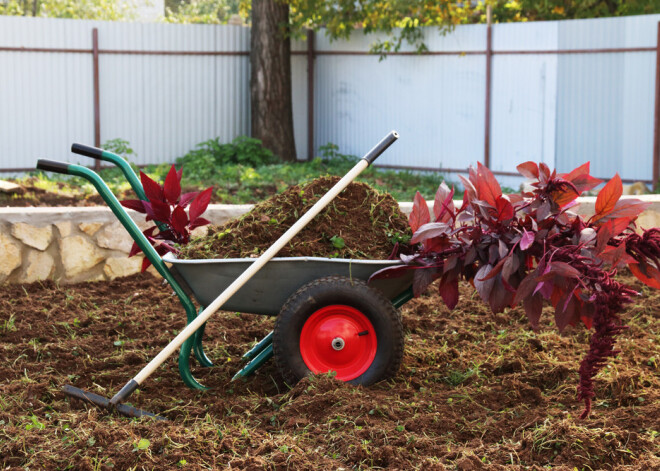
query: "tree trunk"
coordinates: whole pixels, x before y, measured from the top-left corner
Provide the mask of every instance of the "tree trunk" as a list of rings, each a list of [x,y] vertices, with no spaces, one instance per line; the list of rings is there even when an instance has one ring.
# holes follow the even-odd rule
[[[252,0],[252,11],[251,50],[250,56],[251,68],[251,120],[252,136],[261,140],[264,146],[269,149],[282,160],[293,161],[297,160],[294,140],[290,52],[290,40],[287,33],[289,6],[281,0]]]

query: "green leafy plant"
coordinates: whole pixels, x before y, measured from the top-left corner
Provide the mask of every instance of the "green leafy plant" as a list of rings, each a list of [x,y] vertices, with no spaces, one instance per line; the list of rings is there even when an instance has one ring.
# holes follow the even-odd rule
[[[277,160],[272,152],[264,147],[258,139],[251,138],[244,136],[239,136],[230,143],[221,143],[219,138],[208,140],[197,145],[197,149],[191,151],[176,162],[188,167],[192,166],[200,170],[204,168],[211,170],[220,166],[235,164],[244,165],[254,167],[275,163]]]

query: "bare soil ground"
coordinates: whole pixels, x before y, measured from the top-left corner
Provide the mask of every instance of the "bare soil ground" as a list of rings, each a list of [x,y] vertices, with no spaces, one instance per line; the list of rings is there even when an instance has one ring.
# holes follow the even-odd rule
[[[624,314],[630,327],[619,339],[620,354],[597,378],[597,399],[590,419],[578,421],[583,405],[575,400],[578,362],[586,350],[588,333],[577,327],[559,335],[550,325],[549,311],[539,333],[531,332],[523,313],[517,309],[493,316],[467,285],[461,287],[462,298],[456,310],[448,312],[435,292],[405,304],[401,311],[406,334],[406,352],[400,373],[392,380],[367,388],[349,386],[326,375],[308,378],[291,388],[282,382],[271,361],[250,379],[229,382],[240,364],[240,355],[272,328],[273,319],[229,312],[219,313],[208,324],[206,346],[217,367],[195,370],[197,378],[214,388],[204,392],[184,388],[172,358],[131,398],[134,405],[169,417],[169,422],[125,418],[89,408],[64,396],[59,389],[67,382],[106,396],[112,395],[151,358],[184,326],[184,312],[168,289],[151,276],[140,275],[109,282],[59,286],[52,282],[0,287],[0,463],[3,469],[80,469],[85,470],[166,469],[459,469],[655,470],[660,468],[660,296],[628,278],[644,295]]]

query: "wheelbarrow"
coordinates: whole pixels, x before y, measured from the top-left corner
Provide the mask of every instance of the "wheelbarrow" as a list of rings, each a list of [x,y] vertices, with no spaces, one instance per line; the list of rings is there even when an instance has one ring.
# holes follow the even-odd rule
[[[213,363],[204,352],[202,341],[206,320],[221,307],[226,310],[273,316],[277,316],[273,331],[242,356],[247,363],[233,378],[250,376],[272,356],[286,381],[292,384],[310,373],[336,372],[337,379],[356,384],[368,385],[390,377],[398,371],[403,353],[403,332],[397,308],[412,298],[412,276],[377,280],[368,286],[365,281],[376,271],[401,262],[390,260],[359,260],[306,257],[273,258],[275,254],[363,170],[399,137],[394,131],[377,144],[364,158],[258,259],[179,260],[171,254],[161,258],[97,173],[83,166],[47,160],[38,160],[37,169],[79,176],[91,182],[109,207],[159,273],[173,289],[186,312],[187,327],[110,400],[68,385],[63,388],[66,394],[104,408],[113,409],[124,415],[136,417],[154,414],[122,404],[155,369],[180,347],[178,362],[181,378],[189,388],[208,389],[193,377],[190,367],[191,352],[202,367],[212,367]],[[141,184],[127,161],[110,152],[79,144],[73,144],[72,152],[118,165],[139,199],[147,200]],[[197,311],[193,298],[203,307]],[[155,221],[162,230],[164,223]]]

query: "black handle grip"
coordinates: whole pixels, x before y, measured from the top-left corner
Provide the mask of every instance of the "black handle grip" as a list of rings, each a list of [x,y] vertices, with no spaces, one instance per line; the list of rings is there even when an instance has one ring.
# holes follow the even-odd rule
[[[73,143],[71,149],[72,152],[81,155],[97,159],[101,159],[102,157],[103,150],[98,148],[76,143]]]
[[[70,164],[62,162],[49,160],[45,159],[39,159],[36,168],[40,170],[58,173],[67,174],[69,173],[69,166]]]
[[[399,138],[399,134],[395,131],[392,131],[387,135],[372,149],[362,158],[371,164],[392,144]]]

